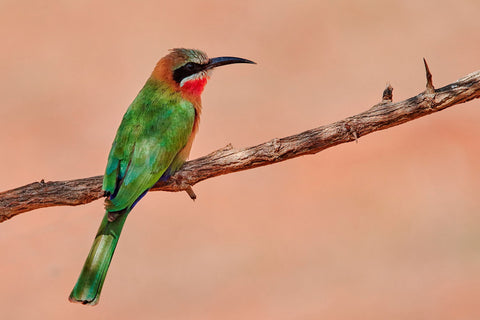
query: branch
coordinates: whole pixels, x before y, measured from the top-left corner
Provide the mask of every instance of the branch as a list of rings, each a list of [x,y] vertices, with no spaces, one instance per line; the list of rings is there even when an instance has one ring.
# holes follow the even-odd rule
[[[187,191],[192,199],[196,197],[191,187],[201,181],[221,175],[272,164],[308,154],[314,154],[339,144],[358,140],[358,138],[373,132],[389,128],[470,100],[480,98],[480,71],[472,73],[442,88],[435,89],[432,82],[432,77],[426,61],[424,60],[427,80],[426,90],[416,96],[397,103],[392,102],[392,88],[389,84],[383,93],[381,102],[364,112],[333,123],[280,139],[276,138],[259,145],[237,150],[230,145],[203,157],[185,163],[181,169],[167,181],[157,183],[151,191]],[[36,182],[11,190],[0,193],[0,223],[21,213],[44,207],[65,205],[74,206],[88,203],[104,196],[102,189],[102,175],[88,178],[66,181]]]

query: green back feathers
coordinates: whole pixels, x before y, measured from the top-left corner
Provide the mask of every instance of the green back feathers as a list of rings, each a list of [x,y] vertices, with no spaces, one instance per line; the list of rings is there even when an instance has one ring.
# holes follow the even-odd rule
[[[119,211],[131,206],[139,196],[151,187],[162,175],[182,148],[185,146],[192,131],[195,117],[195,110],[191,103],[181,98],[180,94],[172,90],[165,83],[149,79],[127,111],[118,130],[110,152],[103,183],[103,189],[112,195],[111,199],[106,201],[106,210],[111,211]]]

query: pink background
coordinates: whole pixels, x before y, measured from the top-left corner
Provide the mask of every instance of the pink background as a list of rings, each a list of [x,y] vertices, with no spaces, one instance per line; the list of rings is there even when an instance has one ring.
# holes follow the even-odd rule
[[[480,125],[480,101],[475,100],[401,126],[360,138],[359,143],[344,144],[317,154],[266,167],[207,180],[195,186],[198,199],[194,204],[185,193],[150,193],[129,218],[106,281],[99,307],[91,308],[68,303],[67,298],[81,268],[103,213],[101,200],[84,206],[49,208],[26,213],[0,225],[0,308],[3,319],[434,319],[480,319]],[[423,92],[425,81],[422,57],[427,57],[437,88],[480,68],[480,2],[476,0],[446,1],[168,1],[0,1],[0,149],[0,191],[41,180],[66,180],[102,174],[113,137],[123,114],[159,59],[172,47],[193,47],[205,50],[210,56],[234,55],[258,61],[256,66],[227,66],[215,72],[203,95],[204,115],[191,158],[200,157],[231,142],[237,149],[295,133],[360,113],[379,101],[387,81],[393,85],[395,102]]]

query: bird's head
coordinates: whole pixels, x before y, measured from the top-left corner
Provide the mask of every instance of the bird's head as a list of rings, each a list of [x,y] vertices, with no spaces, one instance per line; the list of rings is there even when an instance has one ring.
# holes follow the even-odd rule
[[[200,96],[210,75],[212,69],[220,66],[237,63],[256,63],[246,59],[234,57],[224,57],[210,58],[203,52],[199,50],[193,49],[176,48],[171,50],[171,52],[160,60],[152,74],[155,79],[168,82],[173,88],[189,96]]]

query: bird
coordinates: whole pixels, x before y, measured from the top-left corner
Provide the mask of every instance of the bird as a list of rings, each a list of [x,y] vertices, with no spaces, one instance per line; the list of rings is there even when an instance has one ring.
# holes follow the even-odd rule
[[[105,213],[79,277],[69,297],[69,301],[93,306],[98,303],[105,278],[124,224],[128,215],[138,202],[154,185],[158,181],[165,181],[177,171],[188,158],[194,138],[198,130],[200,117],[202,110],[201,95],[213,69],[225,65],[240,63],[256,64],[252,60],[228,56],[210,58],[202,51],[195,49],[175,48],[159,60],[145,84],[128,108],[118,129],[109,154],[102,187],[105,193]]]

